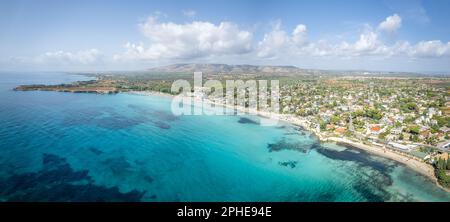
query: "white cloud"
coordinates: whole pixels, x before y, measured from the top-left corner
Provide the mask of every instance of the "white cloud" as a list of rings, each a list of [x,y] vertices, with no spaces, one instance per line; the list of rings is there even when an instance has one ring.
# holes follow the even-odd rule
[[[394,33],[401,27],[402,23],[402,19],[399,15],[395,14],[391,16],[388,16],[384,21],[379,24],[378,28],[389,33]]]
[[[149,62],[149,61],[170,63],[195,61],[218,62],[237,61],[243,63],[251,61],[258,63],[271,63],[298,64],[299,61],[329,59],[329,61],[358,61],[358,65],[362,61],[384,61],[389,59],[396,60],[413,61],[410,59],[440,58],[445,59],[450,56],[450,43],[444,43],[438,40],[428,41],[423,41],[413,44],[407,41],[399,41],[389,44],[383,42],[382,31],[390,34],[395,33],[401,26],[402,20],[398,14],[389,16],[374,29],[368,23],[364,29],[354,41],[331,39],[322,39],[315,41],[308,40],[308,27],[303,24],[298,24],[291,30],[283,29],[280,21],[273,24],[272,30],[264,34],[260,40],[254,40],[252,32],[241,29],[236,24],[229,22],[222,22],[218,24],[201,21],[195,21],[181,24],[170,22],[162,22],[156,17],[150,17],[144,22],[138,25],[141,33],[147,38],[147,42],[134,43],[130,42],[125,44],[125,52],[113,58],[118,60]]]
[[[195,17],[196,13],[196,11],[192,10],[183,10],[182,12],[184,16],[188,17],[190,18]]]
[[[256,53],[259,58],[272,59],[277,59],[281,58],[294,60],[300,57],[314,57],[318,58],[329,57],[333,57],[338,59],[359,58],[369,57],[378,59],[398,57],[407,58],[437,58],[450,56],[450,42],[444,43],[438,40],[428,41],[422,41],[414,45],[411,44],[407,41],[398,41],[392,45],[385,44],[379,37],[377,32],[371,31],[370,27],[360,35],[358,39],[354,42],[343,41],[339,43],[331,43],[326,40],[320,40],[316,42],[306,42],[306,26],[299,24],[289,36],[281,27],[279,22],[274,27],[272,31],[264,35],[263,39],[259,42]]]
[[[308,42],[307,37],[307,27],[302,24],[297,25],[290,36],[281,28],[281,24],[278,22],[274,27],[271,32],[265,34],[262,40],[258,44],[257,56],[261,58],[267,58],[274,59],[282,56],[290,58],[295,58],[295,56],[314,56],[318,57],[329,56],[349,57],[381,55],[385,54],[390,50],[378,39],[378,34],[372,31],[366,31],[360,35],[358,40],[352,43],[344,41],[334,44],[329,43],[327,40],[320,40],[316,42]]]
[[[307,41],[307,29],[305,25],[301,24],[300,24],[298,25],[297,25],[292,34],[292,38],[294,43],[300,46],[306,43]]]
[[[410,52],[412,47],[410,43],[407,41],[399,41],[390,47],[389,57],[390,56],[411,56],[411,54]]]
[[[336,49],[336,55],[349,56],[357,56],[380,55],[386,55],[388,51],[388,47],[383,44],[379,39],[377,33],[370,31],[360,34],[359,38],[356,42],[352,43],[342,42]]]
[[[190,23],[180,24],[169,22],[159,22],[157,17],[150,17],[143,23],[139,24],[140,31],[150,42],[147,47],[142,43],[137,44],[128,42],[125,46],[126,50],[125,54],[115,56],[116,59],[142,59],[146,60],[157,59],[188,59],[205,57],[215,55],[235,55],[249,53],[252,49],[252,33],[241,29],[235,24],[228,22],[222,22],[217,25],[209,22],[195,21]]]
[[[265,34],[262,40],[258,43],[257,52],[257,56],[263,58],[269,58],[274,59],[280,54],[287,54],[298,49],[306,44],[307,40],[307,29],[305,25],[301,24],[297,25],[295,29],[293,30],[291,35],[281,29],[281,22],[277,21],[275,24],[271,32]]]
[[[289,37],[287,33],[281,29],[281,23],[277,22],[274,26],[271,32],[265,34],[263,38],[258,44],[258,48],[257,55],[258,57],[267,58],[274,58],[288,47],[289,47],[289,41],[290,41]]]
[[[311,43],[302,48],[301,49],[298,54],[303,55],[307,55],[317,57],[325,57],[335,55],[337,51],[336,47],[338,46],[331,44],[325,40],[319,40],[319,41]]]
[[[443,43],[439,40],[434,40],[430,41],[422,41],[418,43],[413,47],[410,50],[410,54],[414,57],[435,57],[450,56],[450,42],[446,43],[448,44]]]
[[[47,52],[37,57],[35,60],[38,63],[54,63],[75,64],[81,64],[85,65],[92,64],[99,62],[101,60],[102,54],[99,50],[95,49],[89,49],[89,50],[74,52],[59,51]]]
[[[359,39],[353,46],[354,50],[360,52],[371,51],[377,48],[380,44],[379,40],[378,42],[378,37],[376,33],[372,32],[367,32],[369,33],[361,34]]]

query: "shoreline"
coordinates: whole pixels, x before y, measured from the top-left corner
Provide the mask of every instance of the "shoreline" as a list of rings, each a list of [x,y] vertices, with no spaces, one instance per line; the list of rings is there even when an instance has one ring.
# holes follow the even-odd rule
[[[422,161],[418,160],[411,156],[407,156],[407,154],[401,154],[390,149],[382,147],[376,147],[345,138],[331,137],[321,135],[321,133],[311,128],[307,125],[306,121],[298,117],[292,115],[273,113],[274,112],[256,110],[235,105],[230,105],[219,103],[207,99],[203,99],[208,103],[230,109],[248,115],[253,115],[268,119],[270,119],[301,127],[302,129],[310,132],[316,136],[320,143],[340,143],[348,146],[351,148],[367,151],[368,153],[392,160],[405,166],[419,174],[429,179],[438,187],[447,192],[450,192],[450,188],[444,187],[438,183],[438,179],[435,175],[433,166]],[[173,98],[174,95],[158,92],[126,92],[128,93],[136,95],[164,96]],[[201,99],[193,97],[194,102],[201,100]]]
[[[301,127],[303,130],[311,132],[312,134],[316,136],[320,143],[341,143],[355,149],[360,149],[368,152],[371,154],[390,159],[404,165],[419,174],[429,179],[437,186],[447,192],[450,192],[450,188],[444,187],[438,183],[438,180],[434,172],[434,167],[424,162],[406,154],[401,154],[393,150],[382,147],[377,147],[348,139],[343,137],[342,138],[325,136],[308,126],[308,121],[294,115],[274,113],[269,111],[263,111],[250,108],[240,107],[242,106],[224,104],[205,99],[194,97],[192,97],[194,103],[203,101],[211,104],[233,110],[234,115],[252,115]],[[120,91],[117,93],[131,94],[129,95],[152,96],[157,96],[169,98],[173,98],[177,95],[153,91]]]
[[[264,118],[273,118],[274,116],[280,121],[289,124],[301,127],[302,129],[310,132],[317,137],[320,143],[340,143],[349,146],[354,149],[358,149],[366,151],[371,154],[390,159],[396,162],[404,165],[410,169],[423,176],[429,179],[438,187],[445,191],[450,193],[450,188],[447,188],[439,184],[438,180],[434,172],[434,168],[433,166],[415,158],[406,154],[401,154],[390,149],[386,148],[377,147],[369,145],[359,142],[353,141],[346,138],[330,137],[325,137],[318,132],[314,129],[310,128],[306,123],[306,121],[301,119],[301,118],[290,115],[273,113],[265,111],[258,111],[252,110],[248,112],[260,116]],[[244,111],[247,108],[236,106],[236,110]],[[228,108],[232,108],[232,106],[228,106]]]

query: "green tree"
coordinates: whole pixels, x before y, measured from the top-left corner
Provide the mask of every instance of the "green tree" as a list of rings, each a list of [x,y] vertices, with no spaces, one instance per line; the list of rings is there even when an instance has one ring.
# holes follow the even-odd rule
[[[410,140],[414,142],[419,142],[419,137],[416,135],[412,134]]]
[[[411,125],[407,128],[407,132],[412,133],[410,134],[418,135],[420,132],[420,127],[416,125]]]
[[[401,107],[401,110],[404,112],[409,112],[418,110],[417,109],[417,104],[413,102],[409,102],[405,104],[404,103]]]
[[[320,128],[322,131],[326,130],[326,125],[328,124],[324,121],[320,121]]]
[[[366,109],[365,112],[365,116],[376,120],[380,120],[382,117],[383,116],[380,110],[376,109]]]
[[[440,158],[437,160],[437,169],[440,170],[445,170],[446,168],[446,161],[444,159]]]
[[[340,122],[341,120],[341,118],[339,116],[335,115],[332,116],[330,121],[332,122],[330,123],[336,124]]]
[[[379,138],[383,140],[386,139],[387,135],[389,135],[391,132],[392,127],[389,127],[388,129],[383,132],[379,134]]]
[[[445,126],[450,127],[450,117],[446,116],[436,116],[436,115],[432,118],[435,119],[437,121],[438,125],[439,128]]]
[[[439,132],[439,127],[436,125],[432,125],[430,128],[431,133],[434,133],[432,134],[437,133]]]
[[[436,136],[429,136],[431,137],[427,137],[425,140],[425,143],[430,144],[434,144],[437,140]]]
[[[355,117],[353,118],[364,116],[364,111],[362,110],[356,110],[356,111],[352,113],[352,117]]]

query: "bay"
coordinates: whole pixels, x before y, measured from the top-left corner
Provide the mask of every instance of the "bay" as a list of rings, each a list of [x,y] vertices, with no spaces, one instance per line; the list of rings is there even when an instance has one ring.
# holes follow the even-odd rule
[[[64,83],[90,79],[84,76],[61,73],[31,73],[9,72],[0,74],[0,200],[5,201],[346,201],[450,201],[450,195],[436,186],[431,181],[408,168],[391,160],[369,154],[365,152],[332,144],[321,144],[311,133],[285,123],[270,127],[257,125],[259,116],[174,116],[170,110],[171,97],[124,94],[106,95],[34,91],[30,92],[12,91],[14,87],[21,84],[49,84]]]

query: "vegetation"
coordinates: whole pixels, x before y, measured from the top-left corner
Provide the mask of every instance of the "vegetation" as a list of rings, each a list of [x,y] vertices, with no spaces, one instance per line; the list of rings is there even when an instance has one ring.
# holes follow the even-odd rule
[[[433,119],[435,119],[437,122],[438,127],[442,127],[445,126],[450,128],[450,116],[434,116]]]
[[[450,159],[445,160],[440,158],[435,162],[435,174],[437,178],[439,183],[445,187],[449,187],[450,189],[450,174],[448,173],[450,170]]]
[[[405,132],[406,132],[410,133],[414,135],[418,135],[420,132],[420,127],[416,125],[412,125],[408,126],[405,130]]]

